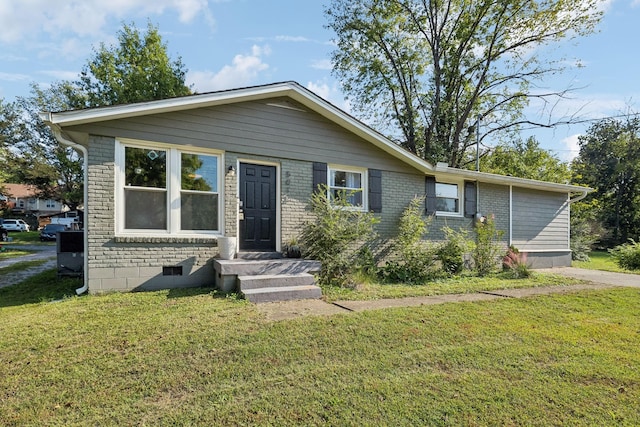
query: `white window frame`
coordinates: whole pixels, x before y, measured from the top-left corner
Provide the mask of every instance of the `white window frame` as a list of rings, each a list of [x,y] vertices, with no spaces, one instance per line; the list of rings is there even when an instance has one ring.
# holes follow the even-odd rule
[[[458,212],[436,211],[436,216],[457,217],[464,217],[464,180],[443,180],[436,178],[436,195],[437,193],[437,188],[438,184],[453,185],[457,185],[458,203]]]
[[[362,206],[352,206],[347,209],[362,211],[367,211],[368,203],[368,168],[363,168],[350,166],[331,164],[327,164],[327,178],[326,182],[328,191],[327,196],[330,201],[330,198],[332,189],[339,188],[344,188],[342,187],[331,186],[331,180],[332,172],[336,171],[338,172],[357,173],[361,175],[361,186],[360,188],[362,192]],[[346,190],[357,190],[355,187],[345,187]]]
[[[116,205],[115,230],[117,236],[200,237],[211,237],[223,235],[224,218],[225,214],[224,207],[224,152],[219,150],[203,149],[163,143],[121,138],[117,138],[115,144],[115,201]],[[166,193],[167,225],[166,229],[125,229],[125,147],[162,150],[167,152],[166,161]],[[182,153],[191,154],[198,154],[218,157],[217,180],[218,208],[218,219],[217,230],[181,230],[181,157]]]

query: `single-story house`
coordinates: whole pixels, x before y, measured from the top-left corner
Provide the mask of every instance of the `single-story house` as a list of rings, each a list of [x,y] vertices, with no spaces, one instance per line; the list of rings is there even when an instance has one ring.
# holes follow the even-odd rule
[[[355,209],[371,210],[379,217],[378,232],[381,237],[393,238],[401,213],[414,196],[426,196],[425,214],[434,216],[427,239],[442,239],[442,226],[472,228],[475,216],[494,214],[497,227],[504,231],[504,243],[527,253],[534,267],[570,265],[569,230],[570,203],[588,193],[588,188],[457,169],[443,164],[434,165],[408,152],[379,133],[295,82],[286,82],[161,100],[73,111],[42,113],[41,118],[52,128],[59,141],[83,152],[86,158],[86,222],[85,282],[90,292],[196,286],[214,283],[213,259],[218,256],[218,240],[224,236],[236,237],[237,251],[280,251],[285,243],[297,236],[309,216],[308,201],[317,184],[326,183],[331,191],[348,189],[357,192],[351,199]]]

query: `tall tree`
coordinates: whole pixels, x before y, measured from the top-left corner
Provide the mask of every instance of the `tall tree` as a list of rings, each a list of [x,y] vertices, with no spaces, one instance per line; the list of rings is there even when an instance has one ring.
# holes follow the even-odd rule
[[[598,6],[600,0],[333,0],[325,11],[329,27],[336,32],[336,48],[332,56],[334,70],[357,112],[382,127],[404,147],[432,162],[445,161],[456,168],[466,162],[465,151],[476,142],[474,133],[470,128],[480,117],[486,130],[482,137],[498,132],[512,131],[525,124],[550,126],[550,123],[533,123],[522,117],[523,109],[533,97],[550,103],[565,92],[540,93],[531,89],[531,84],[549,74],[560,71],[562,62],[539,58],[540,47],[563,39],[587,34],[593,31],[601,16]]]
[[[14,131],[10,140],[11,149],[7,157],[7,168],[12,182],[31,184],[37,188],[39,197],[56,199],[69,206],[73,209],[82,201],[82,170],[79,157],[72,149],[60,146],[51,133],[50,129],[40,120],[38,112],[44,110],[64,110],[70,108],[68,97],[73,88],[70,84],[55,84],[51,88],[44,90],[33,84],[30,97],[19,97],[14,104],[15,114],[12,120]]]
[[[539,143],[533,136],[524,141],[518,139],[511,145],[504,144],[497,146],[483,156],[480,163],[482,172],[487,172],[545,181],[565,183],[570,181],[571,175],[569,165],[550,152],[540,147]]]
[[[598,214],[604,225],[611,233],[613,244],[626,242],[629,238],[640,239],[640,118],[629,116],[626,120],[605,119],[593,124],[584,136],[579,136],[580,152],[573,165],[575,181],[597,189],[586,201],[597,200]]]
[[[60,146],[49,129],[39,118],[38,111],[60,111],[77,108],[93,107],[153,100],[190,94],[190,90],[185,84],[186,71],[180,59],[172,61],[157,28],[149,24],[144,35],[134,26],[124,25],[118,34],[119,45],[108,47],[102,45],[86,63],[77,82],[65,81],[58,82],[45,89],[33,84],[30,96],[19,98],[2,117],[9,117],[10,126],[6,128],[7,142],[11,147],[8,155],[10,175],[15,182],[35,184],[43,196],[55,198],[74,208],[82,201],[82,161],[72,149]]]
[[[83,93],[85,98],[75,99],[85,103],[77,107],[93,107],[162,99],[190,94],[191,90],[185,83],[186,70],[180,58],[172,60],[167,51],[167,46],[162,40],[158,28],[149,23],[146,31],[143,35],[135,26],[124,25],[118,33],[118,45],[108,47],[101,43],[81,72],[80,80],[76,83]]]

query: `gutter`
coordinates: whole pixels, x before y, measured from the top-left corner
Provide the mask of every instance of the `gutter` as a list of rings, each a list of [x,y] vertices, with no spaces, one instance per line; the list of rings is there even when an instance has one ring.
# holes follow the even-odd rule
[[[42,113],[41,118],[50,126],[57,141],[61,144],[72,148],[82,154],[83,158],[83,202],[84,206],[83,213],[83,242],[84,246],[83,263],[83,286],[75,290],[76,294],[80,295],[88,291],[88,286],[88,178],[87,174],[88,170],[87,164],[88,160],[88,153],[87,148],[81,145],[63,137],[60,128],[51,121],[51,112],[47,113]]]
[[[568,200],[569,204],[571,204],[579,201],[585,198],[588,194],[588,193],[592,191],[592,189],[589,189],[585,188],[579,195],[573,198],[571,198]]]

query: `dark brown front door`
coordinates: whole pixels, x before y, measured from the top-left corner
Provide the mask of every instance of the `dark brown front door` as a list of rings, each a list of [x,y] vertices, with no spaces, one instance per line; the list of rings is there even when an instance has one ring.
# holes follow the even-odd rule
[[[276,251],[276,167],[261,165],[240,163],[240,208],[242,213],[240,217],[240,250]]]

